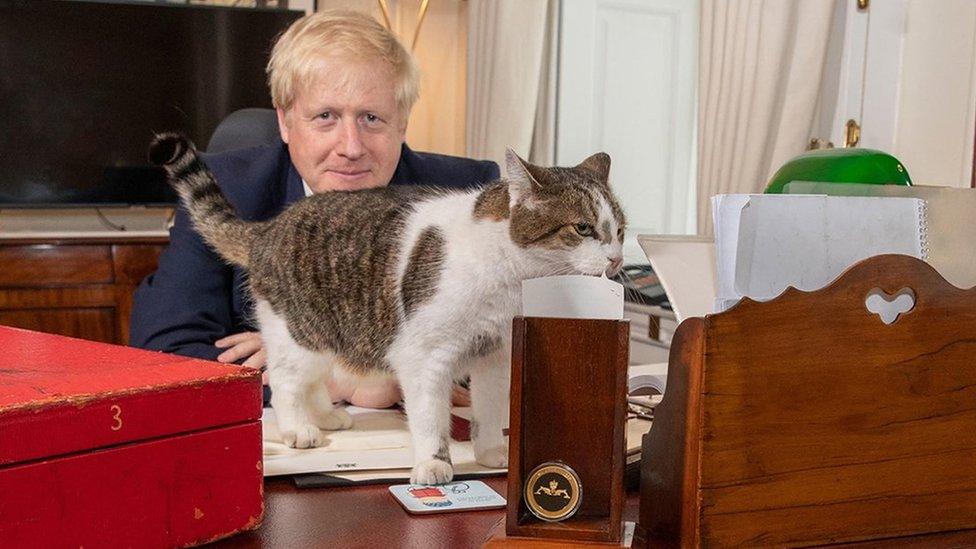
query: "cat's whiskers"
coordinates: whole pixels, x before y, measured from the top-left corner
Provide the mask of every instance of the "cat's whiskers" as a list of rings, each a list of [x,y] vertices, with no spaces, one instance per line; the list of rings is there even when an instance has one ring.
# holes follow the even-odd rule
[[[628,273],[623,268],[617,273],[625,287],[636,287],[636,284],[634,284],[634,278]],[[634,297],[641,303],[647,303],[647,300],[642,293],[638,292],[634,292]]]

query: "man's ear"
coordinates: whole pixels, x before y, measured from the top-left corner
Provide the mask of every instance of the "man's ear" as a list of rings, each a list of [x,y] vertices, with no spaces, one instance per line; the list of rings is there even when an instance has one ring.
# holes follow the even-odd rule
[[[288,137],[288,125],[287,114],[285,110],[280,107],[276,107],[276,111],[280,135],[283,142],[287,144],[289,140]]]
[[[530,202],[536,195],[540,189],[539,183],[530,172],[530,168],[527,162],[522,159],[509,147],[506,151],[506,168],[510,202],[510,208],[514,207],[518,202]]]
[[[596,175],[601,182],[608,182],[611,160],[608,154],[601,152],[592,155],[580,163],[577,168],[585,169]]]

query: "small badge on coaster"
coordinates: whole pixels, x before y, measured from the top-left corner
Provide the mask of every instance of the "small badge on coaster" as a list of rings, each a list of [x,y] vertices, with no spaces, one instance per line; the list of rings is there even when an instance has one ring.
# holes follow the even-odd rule
[[[539,519],[550,522],[556,522],[564,520],[574,515],[580,506],[582,493],[582,486],[578,474],[570,467],[560,462],[546,462],[536,467],[530,474],[524,486],[523,496],[531,513]]]

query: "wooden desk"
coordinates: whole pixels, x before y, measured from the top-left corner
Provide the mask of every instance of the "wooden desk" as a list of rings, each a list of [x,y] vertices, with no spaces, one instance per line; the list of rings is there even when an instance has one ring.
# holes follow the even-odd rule
[[[504,517],[504,509],[469,512],[447,513],[424,516],[409,515],[389,494],[386,485],[379,485],[349,488],[296,489],[290,478],[268,479],[265,484],[265,516],[263,525],[256,531],[242,534],[215,543],[207,547],[234,548],[423,548],[427,549],[444,548],[458,549],[481,547],[491,528]],[[628,494],[624,510],[624,520],[636,521],[638,498],[636,492]],[[500,477],[485,480],[487,484],[504,496],[506,488],[506,478]]]

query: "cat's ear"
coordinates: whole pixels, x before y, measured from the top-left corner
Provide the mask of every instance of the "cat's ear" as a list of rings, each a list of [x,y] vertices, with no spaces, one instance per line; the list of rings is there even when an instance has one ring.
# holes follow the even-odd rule
[[[510,207],[514,207],[520,201],[528,201],[538,193],[541,189],[539,182],[532,173],[534,167],[519,157],[511,148],[506,149],[506,168],[510,202]]]
[[[601,182],[608,183],[611,160],[608,154],[601,152],[592,155],[580,163],[577,167],[579,169],[584,169],[596,175]]]

